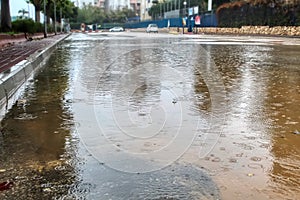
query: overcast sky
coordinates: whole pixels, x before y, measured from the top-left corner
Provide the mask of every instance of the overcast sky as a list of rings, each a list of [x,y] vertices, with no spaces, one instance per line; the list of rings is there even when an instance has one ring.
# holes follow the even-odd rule
[[[18,13],[19,10],[26,9],[24,10],[28,11],[28,5],[25,0],[12,0],[8,1],[10,2],[10,12],[11,16],[13,16],[22,15]],[[29,12],[31,18],[34,18],[34,8],[32,4],[30,4],[29,9],[30,14]]]

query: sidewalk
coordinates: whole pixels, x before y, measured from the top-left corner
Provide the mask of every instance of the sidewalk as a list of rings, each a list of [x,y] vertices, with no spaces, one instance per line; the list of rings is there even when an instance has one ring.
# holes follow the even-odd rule
[[[20,38],[9,40],[1,40],[0,43],[0,73],[4,72],[23,60],[24,60],[34,53],[40,50],[61,38],[65,36],[65,34],[61,34],[57,35],[49,35],[48,38],[42,39],[35,39],[32,41],[26,41],[24,37],[24,39]]]

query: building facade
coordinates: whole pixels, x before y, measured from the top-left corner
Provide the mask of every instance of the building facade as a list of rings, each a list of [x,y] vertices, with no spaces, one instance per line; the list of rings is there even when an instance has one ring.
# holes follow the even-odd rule
[[[149,9],[151,8],[153,4],[152,1],[154,0],[141,0],[140,15],[142,21],[146,20],[150,20],[151,18],[151,17],[148,13]]]
[[[71,0],[76,4],[74,5],[80,8],[84,7],[85,6],[91,5],[92,6],[97,6],[98,2],[98,0]]]

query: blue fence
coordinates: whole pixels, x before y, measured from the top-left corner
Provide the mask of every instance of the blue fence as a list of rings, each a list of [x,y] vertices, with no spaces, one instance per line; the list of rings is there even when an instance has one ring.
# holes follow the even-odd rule
[[[170,27],[182,27],[182,19],[180,18],[169,18],[171,19],[153,20],[139,22],[129,23],[125,23],[125,28],[146,28],[148,25],[153,23],[158,25],[159,29],[160,28],[168,27],[168,22]],[[201,24],[197,26],[199,27],[216,27],[217,25],[217,19],[215,14],[206,14],[208,13],[200,15],[201,20]],[[186,26],[190,25],[194,26],[194,16],[190,16],[187,20]]]
[[[217,20],[216,14],[205,14],[201,15],[201,25],[198,27],[216,27],[218,25]]]

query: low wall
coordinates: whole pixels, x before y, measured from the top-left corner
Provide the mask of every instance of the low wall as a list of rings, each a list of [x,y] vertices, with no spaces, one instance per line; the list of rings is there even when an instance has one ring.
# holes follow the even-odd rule
[[[11,34],[13,35],[5,34],[0,34],[0,40],[16,39],[24,38],[24,34],[22,33],[20,34]]]
[[[44,64],[50,56],[51,54],[56,48],[59,42],[60,42],[70,35],[66,35],[66,36],[61,38],[40,52],[37,52],[25,60],[12,67],[10,72],[2,78],[0,80],[0,121],[8,110],[15,103],[19,96],[19,93],[23,91],[21,88],[25,86],[26,81],[32,77],[37,69],[44,65]]]
[[[0,34],[0,40],[7,40],[20,39],[25,38],[25,34],[24,33],[21,33],[17,34]],[[40,38],[42,36],[43,38],[44,34],[45,33],[36,33],[34,34],[33,35],[31,34],[27,35],[33,38]],[[49,33],[48,35],[50,35]]]
[[[247,35],[268,35],[289,36],[300,36],[300,26],[277,26],[273,27],[265,26],[244,26],[240,28],[227,28],[209,27],[203,28],[205,27],[198,27],[197,29],[197,33],[218,34],[226,34]],[[173,27],[172,31],[177,31],[177,29]],[[193,32],[196,32],[195,28]],[[184,30],[187,31],[187,29]]]

